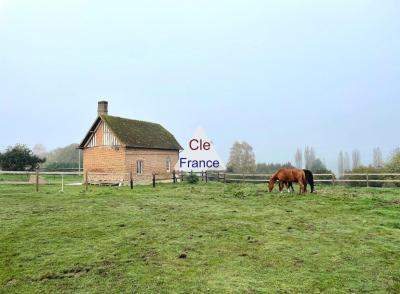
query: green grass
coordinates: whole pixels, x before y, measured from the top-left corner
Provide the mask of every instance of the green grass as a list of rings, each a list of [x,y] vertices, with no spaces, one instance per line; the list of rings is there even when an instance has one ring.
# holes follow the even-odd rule
[[[29,181],[30,175],[28,174],[0,174],[0,182],[5,182],[9,181],[16,182],[25,182]]]
[[[0,174],[0,184],[10,182],[29,182],[31,175],[27,173],[25,174]],[[45,180],[47,184],[61,185],[62,178],[61,175],[40,175],[40,179],[41,178]],[[82,183],[83,181],[83,176],[73,175],[68,175],[68,174],[63,176],[64,182],[65,183],[75,183],[79,182]]]
[[[264,185],[247,185],[210,183],[206,185],[170,184],[160,185],[154,189],[148,186],[138,186],[131,190],[127,188],[91,187],[87,193],[80,187],[67,187],[64,193],[58,193],[59,187],[50,185],[42,187],[38,194],[32,186],[0,185],[0,293],[194,293],[198,292],[219,293],[400,293],[400,189],[379,189],[331,187],[318,187],[318,193],[314,195],[267,193]]]

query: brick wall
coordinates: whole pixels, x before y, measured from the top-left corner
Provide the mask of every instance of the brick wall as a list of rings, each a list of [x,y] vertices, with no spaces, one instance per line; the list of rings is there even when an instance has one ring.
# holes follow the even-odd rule
[[[128,172],[132,172],[133,178],[138,181],[143,180],[151,180],[153,172],[159,174],[159,178],[166,177],[172,177],[172,172],[178,160],[179,155],[178,151],[170,150],[159,150],[137,149],[132,149],[128,148],[130,149],[126,149],[126,167]],[[136,171],[136,162],[139,160],[143,160],[144,164],[144,171],[143,175],[138,175]],[[168,157],[171,161],[171,172],[169,173],[167,172],[166,161]]]
[[[83,166],[85,174],[88,172],[98,172],[102,173],[107,172],[118,173],[125,172],[125,148],[113,148],[106,146],[99,146],[91,148],[85,148],[83,151]],[[94,178],[89,177],[89,180]]]

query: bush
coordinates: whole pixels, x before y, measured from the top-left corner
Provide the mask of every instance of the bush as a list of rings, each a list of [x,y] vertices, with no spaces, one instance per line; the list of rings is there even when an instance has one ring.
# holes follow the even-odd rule
[[[241,199],[245,198],[246,195],[244,191],[242,190],[237,190],[239,191],[234,191],[233,195],[235,198],[239,198]]]
[[[400,171],[400,148],[398,148],[394,150],[391,156],[390,160],[386,165],[385,167],[388,172],[391,173],[399,173]]]
[[[197,182],[198,184],[199,178],[196,174],[192,173],[190,173],[187,177],[187,182],[191,184],[196,184]]]
[[[40,158],[32,153],[32,151],[25,145],[17,144],[13,147],[8,147],[4,153],[0,155],[0,165],[1,169],[8,171],[24,171],[28,170],[31,171],[35,169],[39,168],[40,164],[44,163],[46,159]]]
[[[395,183],[389,182],[385,182],[383,185],[384,188],[396,188],[397,187]]]
[[[352,170],[351,173],[358,174],[378,174],[383,173],[386,171],[384,169],[370,166],[361,166]],[[346,178],[354,180],[360,180],[360,182],[348,182],[347,184],[348,186],[357,187],[365,187],[366,185],[366,177],[367,176],[364,175],[360,176],[349,176]],[[380,180],[389,179],[385,176],[373,176],[369,175],[369,180]],[[369,186],[372,187],[382,187],[384,183],[380,182],[369,182]]]

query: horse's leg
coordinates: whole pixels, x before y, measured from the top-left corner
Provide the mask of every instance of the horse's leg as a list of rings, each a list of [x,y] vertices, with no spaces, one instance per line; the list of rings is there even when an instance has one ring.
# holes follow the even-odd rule
[[[284,181],[286,182],[284,182],[286,190],[288,190],[288,182]]]
[[[289,182],[289,187],[291,190],[291,192],[295,192],[294,191],[293,183],[291,182]]]
[[[304,192],[304,186],[302,182],[299,182],[300,189],[299,190],[299,194],[305,193]]]
[[[288,193],[291,193],[291,189],[293,189],[292,182],[286,182],[286,186]]]
[[[282,193],[283,187],[283,182],[281,181],[279,181],[279,192]]]
[[[298,179],[299,187],[300,187],[299,192],[300,194],[304,193],[304,183],[301,177]]]

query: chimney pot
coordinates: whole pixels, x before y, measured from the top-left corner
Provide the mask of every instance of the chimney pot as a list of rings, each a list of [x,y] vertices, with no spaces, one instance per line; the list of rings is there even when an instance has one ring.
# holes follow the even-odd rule
[[[99,117],[101,115],[107,115],[108,113],[108,102],[106,101],[99,101],[98,104],[98,113]]]

